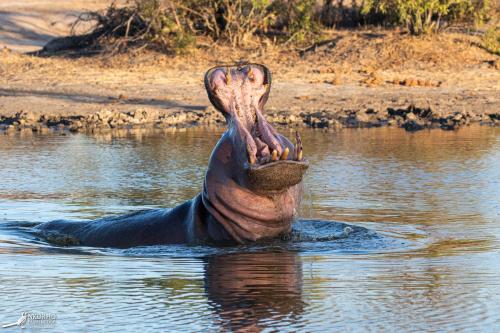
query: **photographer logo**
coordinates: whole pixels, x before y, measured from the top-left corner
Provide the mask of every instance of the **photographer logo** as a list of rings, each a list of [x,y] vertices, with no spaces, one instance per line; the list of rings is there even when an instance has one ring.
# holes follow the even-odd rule
[[[57,316],[52,313],[40,313],[29,311],[27,312],[23,312],[17,322],[6,324],[1,327],[6,328],[13,327],[28,328],[54,328],[56,323]]]

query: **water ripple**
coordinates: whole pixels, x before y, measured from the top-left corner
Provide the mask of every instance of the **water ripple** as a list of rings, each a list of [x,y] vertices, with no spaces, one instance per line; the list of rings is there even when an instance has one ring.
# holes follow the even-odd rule
[[[229,248],[198,246],[158,246],[121,250],[78,247],[68,248],[55,247],[30,237],[29,228],[37,223],[54,219],[88,219],[140,209],[173,206],[198,193],[210,151],[221,133],[198,129],[175,132],[121,132],[117,134],[22,137],[18,134],[0,136],[0,300],[4,310],[0,314],[0,324],[15,322],[24,310],[58,314],[54,332],[104,331],[108,332],[167,331],[215,332],[223,331],[306,332],[316,331],[369,332],[496,332],[500,324],[500,240],[500,131],[495,128],[469,128],[453,132],[427,131],[410,134],[391,129],[347,130],[327,134],[315,131],[303,131],[302,136],[311,168],[305,180],[306,190],[301,212],[304,220],[297,224],[290,240]],[[341,221],[346,223],[318,222],[314,219]]]

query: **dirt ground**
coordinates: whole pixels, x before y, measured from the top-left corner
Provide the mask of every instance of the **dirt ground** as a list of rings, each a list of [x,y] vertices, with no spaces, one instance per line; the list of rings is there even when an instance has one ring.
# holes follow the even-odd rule
[[[103,1],[20,0],[13,3],[0,2],[0,77],[0,129],[13,129],[25,126],[36,130],[42,127],[68,127],[74,130],[130,126],[179,126],[221,122],[221,117],[211,109],[203,87],[203,73],[213,65],[241,61],[259,62],[267,65],[273,73],[273,87],[267,109],[269,120],[281,124],[292,124],[326,128],[383,126],[400,126],[410,130],[432,127],[452,129],[474,122],[498,125],[500,105],[500,57],[482,50],[479,36],[452,33],[416,38],[397,31],[376,30],[326,31],[326,42],[311,49],[280,49],[264,42],[258,49],[240,50],[216,46],[201,48],[184,55],[174,56],[148,52],[110,57],[38,57],[21,53],[39,49],[52,38],[67,35],[74,16],[83,10],[103,8]]]

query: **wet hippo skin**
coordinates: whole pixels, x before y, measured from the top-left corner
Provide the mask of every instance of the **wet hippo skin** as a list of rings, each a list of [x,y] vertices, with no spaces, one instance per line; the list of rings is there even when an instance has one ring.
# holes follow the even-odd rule
[[[270,93],[271,81],[270,71],[263,65],[250,64],[239,66],[215,67],[205,73],[205,85],[210,102],[226,117],[227,129],[216,145],[211,155],[202,190],[196,197],[172,209],[157,209],[141,211],[122,216],[113,216],[90,221],[73,221],[59,220],[43,223],[34,228],[36,234],[50,242],[62,245],[76,245],[125,248],[139,246],[186,243],[241,244],[274,238],[289,233],[302,195],[302,178],[308,167],[308,162],[304,159],[301,140],[297,132],[294,144],[275,130],[264,118],[264,106]]]

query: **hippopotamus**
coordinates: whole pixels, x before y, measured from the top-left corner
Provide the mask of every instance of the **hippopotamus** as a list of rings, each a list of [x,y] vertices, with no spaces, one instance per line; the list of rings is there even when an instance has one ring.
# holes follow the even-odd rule
[[[296,131],[295,144],[279,133],[264,117],[264,107],[269,97],[271,85],[271,73],[267,67],[259,64],[245,64],[211,68],[205,73],[204,82],[208,97],[213,106],[225,116],[227,127],[211,154],[201,192],[192,199],[172,209],[157,209],[143,210],[120,216],[107,217],[94,220],[78,221],[56,220],[40,224],[33,229],[39,237],[56,244],[122,248],[169,244],[216,244],[220,245],[243,244],[281,237],[290,233],[302,195],[302,180],[309,164],[304,155],[300,136]]]

